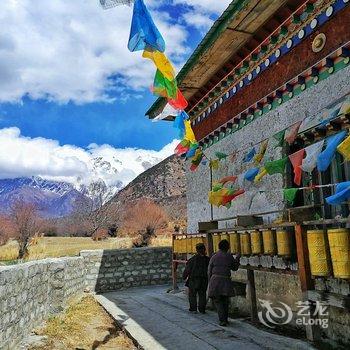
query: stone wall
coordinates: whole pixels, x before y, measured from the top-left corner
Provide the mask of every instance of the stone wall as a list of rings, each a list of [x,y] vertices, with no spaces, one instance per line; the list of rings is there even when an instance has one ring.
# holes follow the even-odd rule
[[[243,156],[250,150],[250,146],[272,136],[277,132],[302,119],[306,116],[313,116],[320,113],[336,101],[350,92],[349,80],[350,76],[350,66],[336,73],[275,109],[267,113],[204,150],[207,157],[215,159],[215,152],[219,151],[227,153],[237,151],[236,161],[233,162],[229,160],[221,162],[219,170],[213,172],[213,180],[217,180],[225,176],[243,174],[252,167],[252,163],[242,163]],[[246,193],[234,200],[230,209],[222,208],[213,208],[213,219],[230,217],[240,214],[256,213],[281,209],[283,205],[282,191],[277,189],[283,189],[285,180],[280,174],[264,177],[258,185],[245,183],[242,175],[238,180],[238,184],[245,189]],[[197,233],[199,221],[209,221],[211,217],[210,206],[207,199],[210,188],[210,174],[208,166],[199,166],[196,172],[186,171],[187,189],[188,233]],[[281,155],[281,148],[274,148],[274,143],[270,141],[265,158],[279,159]],[[187,163],[186,170],[191,166]],[[221,222],[221,225],[226,225],[226,222]]]
[[[102,292],[138,286],[169,283],[171,279],[171,248],[143,248],[142,249],[95,251],[83,251],[79,257],[48,259],[0,268],[0,350],[11,350],[16,349],[17,344],[34,328],[44,321],[48,316],[61,311],[66,307],[69,300],[74,297],[78,297],[86,290],[94,292]]]
[[[98,292],[104,292],[133,287],[149,285],[165,284],[171,282],[171,248],[141,248],[139,249],[111,250],[82,251],[80,255],[84,258],[86,271],[86,284],[89,289]]]
[[[62,311],[68,299],[75,295],[83,292],[85,279],[84,272],[84,260],[80,257],[72,258],[48,259],[0,268],[0,349],[15,349],[15,345],[36,326],[38,325],[51,314]]]

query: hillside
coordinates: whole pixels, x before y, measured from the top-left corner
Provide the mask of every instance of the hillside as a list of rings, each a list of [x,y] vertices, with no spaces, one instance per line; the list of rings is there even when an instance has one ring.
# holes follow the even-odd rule
[[[117,193],[111,200],[111,202],[116,202],[122,207],[135,200],[142,198],[150,198],[162,206],[173,220],[186,218],[186,183],[185,176],[184,161],[174,155],[172,155],[144,172],[137,177],[124,188]]]

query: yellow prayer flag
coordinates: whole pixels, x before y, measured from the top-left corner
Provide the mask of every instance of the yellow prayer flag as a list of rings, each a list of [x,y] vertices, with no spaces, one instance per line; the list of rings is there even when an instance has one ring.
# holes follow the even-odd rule
[[[258,154],[255,155],[254,158],[255,163],[258,164],[261,162],[266,152],[268,144],[268,140],[265,140],[261,145]]]
[[[185,134],[184,138],[192,143],[196,143],[197,142],[193,131],[192,129],[190,120],[186,120],[184,121],[185,127]]]
[[[210,164],[210,168],[214,170],[218,170],[219,166],[219,160],[217,159],[213,160],[211,160],[209,166]]]
[[[210,191],[208,194],[208,199],[209,203],[215,206],[220,206],[220,205],[222,201],[222,194],[219,192]]]
[[[262,168],[258,175],[255,177],[254,182],[255,183],[259,182],[266,174],[267,176],[267,172],[265,168]]]
[[[337,147],[337,151],[343,156],[345,160],[349,161],[350,159],[350,136],[349,136]]]
[[[142,57],[150,59],[154,62],[155,65],[158,69],[167,79],[171,81],[175,79],[175,71],[170,61],[164,53],[157,51],[151,51],[145,50],[143,53]]]
[[[343,103],[338,114],[339,115],[346,114],[350,114],[350,97],[346,99]]]

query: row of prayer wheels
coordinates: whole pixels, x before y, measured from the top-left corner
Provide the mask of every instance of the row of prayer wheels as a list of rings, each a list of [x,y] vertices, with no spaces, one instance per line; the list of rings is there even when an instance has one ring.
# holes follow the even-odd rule
[[[228,240],[230,243],[230,250],[232,254],[239,254],[247,256],[252,255],[259,255],[263,254],[268,255],[276,255],[287,257],[291,256],[291,246],[290,233],[285,230],[265,230],[261,231],[255,230],[250,232],[236,232],[220,234],[213,234],[212,236],[214,253],[218,251],[219,242],[224,239]],[[180,235],[175,237],[174,242],[174,253],[182,254],[187,253],[191,254],[196,252],[196,243],[202,243],[206,244],[206,239],[204,235]]]
[[[350,230],[345,228],[340,228],[336,229],[328,229],[327,233],[323,230],[307,230],[307,240],[311,273],[314,276],[321,276],[325,277],[331,275],[331,267],[333,270],[333,276],[337,278],[350,279]],[[328,238],[329,248],[328,250],[327,239]]]
[[[183,254],[188,253],[192,254],[196,253],[196,246],[198,243],[202,243],[206,244],[206,240],[205,236],[201,235],[189,235],[187,236],[176,236],[174,240],[173,250],[175,254],[176,253]]]
[[[221,234],[213,234],[213,246],[214,252],[218,251],[218,245],[221,240],[225,239],[230,242],[230,250],[232,254],[240,254],[245,256],[254,255],[276,255],[287,257],[291,257],[291,244],[290,233],[286,230],[275,230],[256,230],[248,232],[236,232]]]

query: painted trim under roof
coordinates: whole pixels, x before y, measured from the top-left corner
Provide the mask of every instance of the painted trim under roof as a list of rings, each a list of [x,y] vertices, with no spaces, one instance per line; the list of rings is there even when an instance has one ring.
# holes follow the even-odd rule
[[[211,28],[194,51],[190,57],[177,75],[176,80],[177,78],[178,83],[180,84],[187,74],[190,71],[207,49],[213,45],[219,36],[227,27],[232,20],[235,15],[241,11],[244,6],[250,1],[248,0],[233,0],[227,8],[220,17],[216,20]],[[152,116],[165,102],[165,98],[162,97],[157,99],[145,114],[145,115]]]

